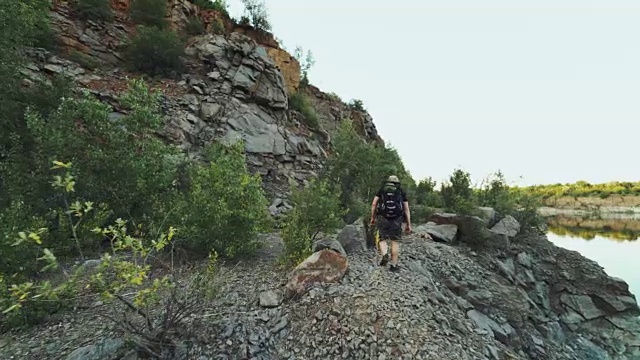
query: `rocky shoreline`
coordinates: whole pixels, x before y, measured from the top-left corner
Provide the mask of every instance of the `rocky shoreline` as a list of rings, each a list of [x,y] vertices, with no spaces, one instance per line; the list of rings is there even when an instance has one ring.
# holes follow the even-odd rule
[[[588,209],[576,209],[564,208],[544,207],[538,208],[538,213],[543,216],[546,217],[562,215],[567,216],[596,216],[604,218],[629,218],[640,219],[640,207],[600,207]]]
[[[600,266],[575,252],[556,247],[542,233],[529,229],[515,230],[515,219],[508,217],[497,222],[451,214],[436,214],[430,223],[415,227],[415,233],[405,236],[401,249],[400,271],[396,273],[378,265],[374,250],[366,246],[366,228],[358,222],[316,243],[314,255],[290,273],[276,266],[276,258],[283,246],[277,234],[266,235],[266,246],[261,255],[251,261],[224,265],[219,274],[219,295],[202,313],[194,316],[189,326],[197,327],[196,337],[189,340],[189,350],[183,353],[185,359],[414,359],[638,359],[640,355],[640,311],[636,299],[624,281],[607,276]],[[92,332],[77,338],[66,338],[44,326],[34,333],[11,334],[12,340],[0,346],[0,357],[10,359],[35,358],[80,359],[79,354],[93,352],[99,359],[118,358],[97,351],[95,341],[108,337],[105,332],[91,340]],[[472,248],[461,242],[465,221],[483,225],[485,242]],[[25,351],[18,342],[38,340],[48,345]],[[444,239],[436,235],[444,226],[455,233],[453,238]],[[76,320],[62,332],[70,332],[75,327],[86,329],[88,325]],[[65,351],[49,352],[59,343],[67,346]]]

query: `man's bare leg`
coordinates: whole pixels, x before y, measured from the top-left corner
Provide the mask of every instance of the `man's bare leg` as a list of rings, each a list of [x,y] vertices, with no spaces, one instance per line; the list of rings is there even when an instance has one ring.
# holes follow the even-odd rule
[[[387,241],[385,240],[380,240],[379,245],[380,249],[380,254],[382,258],[380,265],[385,266],[388,261],[389,256],[388,253],[388,248]]]
[[[391,264],[392,266],[396,266],[398,262],[399,249],[399,245],[397,241],[393,241],[392,239],[391,244]]]

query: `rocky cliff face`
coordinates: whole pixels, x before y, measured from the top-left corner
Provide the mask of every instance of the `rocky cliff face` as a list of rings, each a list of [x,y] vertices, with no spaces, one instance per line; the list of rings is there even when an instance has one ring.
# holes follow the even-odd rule
[[[305,91],[315,106],[321,122],[321,129],[311,130],[301,123],[299,114],[289,109],[288,96],[299,89],[300,65],[292,56],[282,49],[270,34],[237,24],[214,10],[202,10],[186,0],[171,0],[167,16],[172,28],[181,29],[189,18],[198,16],[208,28],[215,22],[222,27],[223,33],[219,35],[208,34],[190,38],[187,44],[187,71],[177,80],[168,79],[152,80],[150,86],[163,91],[167,123],[163,136],[195,157],[206,144],[215,141],[230,141],[241,138],[245,141],[248,164],[253,171],[261,174],[269,194],[283,207],[288,204],[277,199],[285,198],[290,184],[305,184],[310,177],[316,176],[330,150],[331,134],[346,117],[354,119],[361,134],[368,141],[382,142],[368,113],[350,110],[345,103],[312,87]],[[137,76],[123,71],[123,49],[128,44],[134,29],[127,16],[128,0],[113,0],[112,5],[116,19],[110,23],[83,22],[76,19],[72,9],[66,2],[56,2],[52,14],[52,23],[62,45],[62,53],[55,55],[40,50],[32,52],[33,61],[26,73],[27,79],[62,74],[72,77],[80,87],[88,89],[100,99],[113,105],[116,117],[121,110],[117,100],[128,77]],[[94,71],[83,65],[86,61],[100,64]]]

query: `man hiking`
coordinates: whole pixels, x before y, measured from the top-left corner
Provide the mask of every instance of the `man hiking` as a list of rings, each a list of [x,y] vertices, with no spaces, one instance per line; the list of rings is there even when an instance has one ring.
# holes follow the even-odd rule
[[[398,242],[402,235],[402,228],[403,220],[406,221],[406,230],[409,234],[412,231],[409,206],[407,197],[405,192],[400,186],[398,176],[390,176],[374,198],[371,207],[371,217],[370,224],[373,225],[377,222],[377,228],[379,232],[380,240],[380,250],[382,257],[380,265],[384,266],[389,262],[389,258],[387,240],[391,240],[391,258],[390,271],[398,271],[398,257],[399,247]]]

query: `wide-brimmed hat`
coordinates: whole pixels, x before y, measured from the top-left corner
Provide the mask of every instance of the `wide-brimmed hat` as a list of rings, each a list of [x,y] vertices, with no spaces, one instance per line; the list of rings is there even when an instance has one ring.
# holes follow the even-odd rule
[[[397,176],[393,175],[392,175],[390,176],[389,176],[387,181],[390,182],[394,183],[398,183],[400,182]]]

